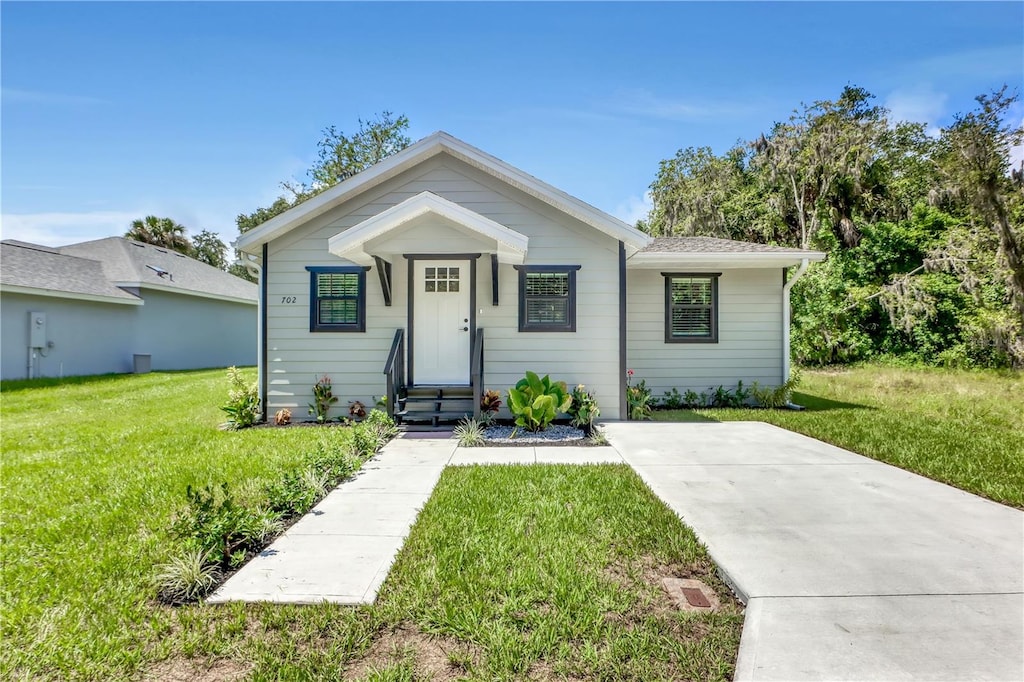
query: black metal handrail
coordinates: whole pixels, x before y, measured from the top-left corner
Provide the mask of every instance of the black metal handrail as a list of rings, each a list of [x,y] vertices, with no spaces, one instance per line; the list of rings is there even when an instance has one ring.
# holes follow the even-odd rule
[[[477,328],[471,358],[471,384],[473,388],[474,406],[473,415],[475,419],[479,419],[481,415],[481,405],[484,383],[484,328]]]
[[[398,392],[405,386],[405,329],[399,328],[395,333],[393,341],[383,372],[386,378],[386,404],[388,415],[394,418],[396,413]]]

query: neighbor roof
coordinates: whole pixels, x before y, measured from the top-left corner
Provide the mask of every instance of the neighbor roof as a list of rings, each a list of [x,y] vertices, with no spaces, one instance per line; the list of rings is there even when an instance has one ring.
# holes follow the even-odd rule
[[[0,245],[0,284],[4,291],[15,293],[31,293],[127,304],[141,304],[141,299],[116,286],[106,278],[101,262],[94,260],[63,254],[52,248],[5,239]]]
[[[234,244],[241,251],[257,254],[260,246],[277,238],[313,218],[331,210],[351,198],[390,179],[437,154],[446,153],[530,195],[626,244],[629,253],[639,250],[652,241],[649,236],[626,223],[442,131],[438,131],[367,169],[288,210],[241,236]]]
[[[776,246],[744,241],[698,236],[688,236],[684,237],[662,237],[656,238],[640,252],[677,253],[766,253],[787,254],[820,253],[794,248]]]
[[[258,287],[254,284],[204,263],[169,249],[119,237],[112,237],[65,246],[58,249],[61,253],[99,261],[102,265],[106,279],[120,287],[147,287],[206,297],[254,303],[258,300]]]
[[[125,289],[150,288],[203,297],[255,304],[258,299],[258,287],[252,283],[172,250],[119,237],[102,239],[54,248],[10,240],[3,241],[3,264],[0,280],[8,292],[24,288],[47,292],[51,295],[65,294],[79,298],[99,297],[114,302],[140,302],[140,298]]]

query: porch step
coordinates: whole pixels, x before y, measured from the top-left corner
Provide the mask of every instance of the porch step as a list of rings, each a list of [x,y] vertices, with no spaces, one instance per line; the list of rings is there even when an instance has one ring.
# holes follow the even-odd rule
[[[417,386],[408,388],[405,396],[398,399],[396,416],[402,423],[434,429],[449,429],[458,421],[474,413],[473,387],[458,386],[429,385],[431,386]]]

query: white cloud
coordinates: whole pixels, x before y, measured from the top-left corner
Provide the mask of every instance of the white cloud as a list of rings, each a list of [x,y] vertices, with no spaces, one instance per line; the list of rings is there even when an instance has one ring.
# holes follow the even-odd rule
[[[931,136],[937,136],[939,132],[939,122],[946,113],[946,104],[949,98],[948,94],[936,91],[929,86],[921,86],[911,89],[902,89],[894,91],[886,98],[885,107],[889,110],[891,120],[926,124],[926,132]]]
[[[619,203],[611,214],[630,225],[635,225],[639,219],[646,219],[650,211],[653,207],[653,199],[649,191],[640,196],[634,195]]]
[[[1024,144],[1020,144],[1010,149],[1010,169],[1019,169],[1024,167]],[[1020,125],[1024,128],[1024,118],[1022,118]]]
[[[703,101],[691,99],[664,97],[643,89],[623,90],[615,94],[614,99],[610,104],[611,109],[632,115],[669,120],[691,120],[734,115],[742,111],[742,108],[732,103]]]

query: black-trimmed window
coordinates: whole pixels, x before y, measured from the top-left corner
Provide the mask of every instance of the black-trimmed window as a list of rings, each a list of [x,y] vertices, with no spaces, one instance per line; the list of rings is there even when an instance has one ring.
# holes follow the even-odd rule
[[[559,265],[516,265],[519,275],[519,331],[524,332],[566,331],[576,332],[576,272],[582,267],[578,265],[563,266]]]
[[[721,273],[662,273],[665,278],[665,343],[718,343],[718,279]]]
[[[366,288],[366,268],[355,266],[332,266],[328,267],[306,267],[310,274],[310,332],[365,332],[366,312],[365,308]]]

